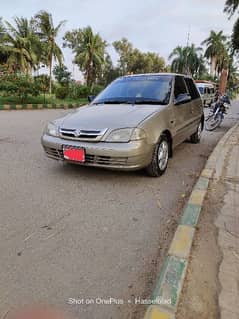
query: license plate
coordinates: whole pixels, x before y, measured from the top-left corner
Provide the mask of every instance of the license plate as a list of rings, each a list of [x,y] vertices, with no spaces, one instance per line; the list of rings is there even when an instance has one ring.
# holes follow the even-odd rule
[[[66,147],[67,148],[63,148],[63,151],[64,159],[72,161],[81,162],[85,162],[85,150],[82,148]]]

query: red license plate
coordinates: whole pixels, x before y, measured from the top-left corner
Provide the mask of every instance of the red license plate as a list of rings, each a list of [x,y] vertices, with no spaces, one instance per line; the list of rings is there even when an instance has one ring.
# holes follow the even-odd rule
[[[80,148],[65,148],[63,149],[64,159],[72,161],[83,162],[85,162],[85,150]]]

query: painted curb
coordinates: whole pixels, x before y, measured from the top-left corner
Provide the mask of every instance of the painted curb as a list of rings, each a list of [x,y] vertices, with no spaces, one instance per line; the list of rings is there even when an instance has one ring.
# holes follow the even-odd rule
[[[79,107],[83,105],[85,105],[81,103],[70,103],[66,104],[8,104],[0,105],[0,111],[3,110],[33,110],[38,109],[36,110],[43,109],[70,109]]]
[[[215,168],[222,149],[230,137],[239,126],[239,122],[229,130],[219,141],[214,149],[201,173],[199,178],[193,189],[188,202],[185,207],[181,218],[168,252],[167,256],[159,273],[155,288],[151,298],[152,302],[152,305],[148,306],[144,319],[175,319],[177,309],[186,274],[193,241],[200,214],[202,210],[204,200],[208,190],[210,179],[214,179]]]

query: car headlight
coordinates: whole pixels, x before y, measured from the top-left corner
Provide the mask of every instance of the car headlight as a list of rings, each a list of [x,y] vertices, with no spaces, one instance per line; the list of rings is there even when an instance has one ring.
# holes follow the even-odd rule
[[[59,136],[58,127],[57,125],[52,122],[51,122],[49,123],[48,123],[44,131],[44,133],[51,136],[55,136],[55,137]]]
[[[146,137],[145,133],[142,129],[136,128],[123,128],[125,129],[120,129],[112,131],[108,136],[106,139],[107,142],[117,142],[126,143],[133,140],[138,140],[143,139]]]

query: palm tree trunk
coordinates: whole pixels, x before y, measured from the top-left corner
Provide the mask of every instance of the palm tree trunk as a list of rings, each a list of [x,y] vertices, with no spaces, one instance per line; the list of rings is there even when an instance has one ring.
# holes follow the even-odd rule
[[[214,56],[212,57],[211,58],[210,71],[210,75],[213,76],[215,76],[216,68],[216,57]]]
[[[227,69],[223,69],[221,74],[219,86],[219,91],[221,94],[225,94],[226,93],[227,85],[228,76],[229,70]]]
[[[52,53],[50,53],[49,68],[49,93],[51,96],[52,92]]]

